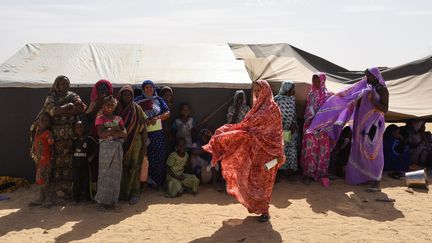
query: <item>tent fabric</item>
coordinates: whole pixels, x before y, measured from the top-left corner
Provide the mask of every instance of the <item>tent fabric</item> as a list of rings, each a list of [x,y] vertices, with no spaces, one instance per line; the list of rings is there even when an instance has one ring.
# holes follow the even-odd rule
[[[198,44],[156,45],[122,44],[28,44],[0,66],[0,87],[11,87],[42,88],[51,86],[55,77],[61,74],[68,76],[71,81],[71,85],[75,87],[90,87],[99,79],[108,79],[116,86],[127,84],[137,84],[144,80],[149,79],[155,80],[159,85],[169,85],[173,87],[214,88],[250,88],[251,81],[242,61],[236,59],[231,50],[227,44]]]
[[[243,60],[252,80],[265,79],[273,83],[273,87],[286,80],[291,80],[299,84],[311,84],[311,78],[314,72],[325,72],[328,76],[326,84],[327,88],[332,92],[338,92],[359,80],[364,75],[362,71],[350,71],[326,60],[290,45],[283,43],[278,44],[229,44],[237,59]],[[432,56],[430,56],[419,60],[392,68],[386,69],[382,72],[385,79],[390,94],[389,103],[389,111],[386,115],[386,121],[398,121],[413,118],[432,118],[432,79]],[[301,91],[296,93],[296,97],[300,107],[304,106],[307,94],[307,90],[304,85],[300,85]],[[302,112],[300,108],[300,118]]]

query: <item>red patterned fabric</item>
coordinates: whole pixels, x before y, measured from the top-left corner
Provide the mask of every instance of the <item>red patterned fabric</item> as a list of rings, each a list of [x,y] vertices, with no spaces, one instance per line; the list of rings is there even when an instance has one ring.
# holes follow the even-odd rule
[[[51,170],[52,151],[54,142],[51,132],[47,130],[40,134],[36,134],[35,137],[33,146],[34,160],[36,164],[36,184],[41,185],[46,185],[49,183],[49,179]]]
[[[318,76],[320,81],[320,87],[318,88],[313,85],[307,98],[304,119],[304,125],[303,130],[305,134],[303,135],[300,163],[302,166],[304,175],[313,178],[314,180],[318,180],[323,177],[327,177],[330,157],[331,147],[330,139],[327,134],[321,132],[319,133],[305,133],[310,126],[313,120],[315,115],[323,104],[333,95],[327,89],[325,84],[326,80],[326,75],[323,73],[318,73],[313,76]]]
[[[93,87],[91,93],[91,102],[95,102],[98,98],[98,93],[97,89],[101,84],[105,84],[108,89],[110,95],[113,95],[113,88],[111,82],[107,80],[102,79],[97,82],[96,83]]]
[[[260,85],[261,91],[254,105],[242,122],[235,124],[228,124],[218,129],[208,144],[202,148],[211,154],[213,164],[220,160],[222,165],[222,172],[227,184],[227,192],[232,195],[247,208],[250,213],[262,214],[268,212],[271,195],[277,170],[283,163],[279,164],[267,172],[264,168],[264,164],[272,160],[276,157],[284,158],[279,161],[285,161],[283,142],[282,118],[281,113],[277,105],[274,101],[270,85],[264,80],[259,80],[255,82]]]

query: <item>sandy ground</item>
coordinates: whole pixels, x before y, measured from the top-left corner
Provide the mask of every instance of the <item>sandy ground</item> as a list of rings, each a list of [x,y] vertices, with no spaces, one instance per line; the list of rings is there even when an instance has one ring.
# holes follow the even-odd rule
[[[139,204],[131,206],[125,203],[121,203],[121,212],[98,212],[93,204],[84,204],[77,206],[70,204],[49,209],[27,207],[28,202],[36,197],[36,189],[33,185],[30,189],[22,188],[8,196],[12,199],[0,202],[0,242],[67,242],[71,241],[94,242],[271,242],[432,242],[432,195],[423,190],[415,190],[413,194],[407,192],[403,180],[397,181],[385,176],[382,183],[383,191],[378,193],[368,193],[364,191],[367,186],[349,186],[341,180],[334,180],[329,188],[324,188],[317,182],[307,186],[298,181],[290,181],[284,180],[275,186],[270,210],[272,217],[271,222],[260,223],[229,195],[215,191],[209,186],[201,186],[199,194],[195,196],[186,194],[181,197],[173,199],[165,198],[163,193],[151,190],[144,193]],[[374,201],[386,197],[396,199],[395,203]]]

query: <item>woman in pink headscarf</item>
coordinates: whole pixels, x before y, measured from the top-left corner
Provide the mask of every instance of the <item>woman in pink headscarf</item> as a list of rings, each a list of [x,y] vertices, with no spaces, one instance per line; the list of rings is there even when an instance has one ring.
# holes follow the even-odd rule
[[[326,133],[319,133],[307,134],[305,132],[310,126],[316,114],[320,108],[332,94],[327,89],[325,85],[326,77],[325,73],[315,73],[312,78],[312,87],[307,98],[306,107],[304,118],[304,129],[303,127],[304,134],[302,142],[302,147],[300,161],[303,169],[304,179],[303,178],[304,183],[309,184],[311,180],[317,180],[323,177],[327,177],[330,154],[330,140]]]
[[[90,131],[90,135],[97,141],[99,138],[97,130],[95,123],[96,117],[101,114],[100,110],[101,110],[104,98],[113,95],[113,88],[111,82],[103,79],[96,82],[92,89],[91,94],[90,100],[91,100],[89,107],[86,111],[87,119],[87,127]],[[98,162],[99,164],[98,154],[93,159],[91,163],[91,181],[95,183],[97,182],[98,172]]]
[[[333,96],[321,107],[307,133],[323,132],[329,135],[332,140],[336,141],[345,125],[348,121],[352,120],[353,133],[351,151],[346,170],[346,179],[349,184],[358,184],[367,182],[371,182],[372,186],[368,191],[379,191],[379,182],[381,177],[384,164],[383,145],[383,135],[385,128],[384,114],[388,111],[388,106],[389,94],[384,80],[378,68],[368,68],[365,72],[365,77],[355,84],[345,90],[338,93]]]
[[[98,139],[97,130],[95,126],[94,125],[96,117],[98,113],[102,107],[102,105],[104,98],[110,95],[113,95],[113,88],[111,83],[107,80],[102,79],[95,83],[95,84],[92,89],[91,94],[91,99],[90,97],[91,102],[87,110],[86,111],[88,122],[88,124],[92,126],[90,129],[91,130],[90,135],[96,139]]]
[[[265,80],[259,80],[253,83],[253,92],[256,99],[252,108],[241,122],[236,124],[228,124],[216,130],[215,134],[207,145],[202,148],[212,155],[212,164],[214,165],[221,159],[222,171],[223,175],[227,183],[227,192],[232,195],[247,208],[250,213],[262,214],[259,218],[259,222],[265,222],[270,219],[269,212],[269,204],[276,175],[278,168],[284,163],[285,159],[283,139],[282,116],[278,105],[274,102],[271,87]],[[277,165],[267,171],[263,165],[270,161],[277,158]]]

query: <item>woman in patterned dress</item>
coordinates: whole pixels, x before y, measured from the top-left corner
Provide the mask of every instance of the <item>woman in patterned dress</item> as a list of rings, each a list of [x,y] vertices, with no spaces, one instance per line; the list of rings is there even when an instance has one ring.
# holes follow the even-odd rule
[[[286,157],[286,161],[280,169],[289,173],[289,174],[297,171],[298,169],[297,152],[298,154],[298,132],[296,111],[295,94],[295,87],[293,82],[289,81],[284,81],[280,89],[279,93],[275,96],[274,100],[278,105],[281,111],[282,115],[282,119],[284,134],[290,134],[284,136],[284,149]]]
[[[303,177],[304,183],[309,184],[312,179],[316,181],[322,178],[328,176],[328,171],[330,156],[330,141],[327,134],[320,132],[312,134],[305,131],[310,127],[315,115],[328,98],[332,95],[327,89],[325,85],[326,77],[325,73],[318,73],[313,75],[312,80],[312,88],[307,98],[306,107],[304,118],[303,136],[301,156],[300,162],[303,169],[304,179]]]
[[[165,135],[162,126],[162,122],[170,117],[170,111],[163,98],[156,95],[154,83],[150,80],[145,80],[142,85],[143,94],[135,98],[135,102],[140,105],[147,117],[146,121],[148,136],[150,142],[147,149],[149,164],[149,173],[148,184],[152,185],[159,188],[164,184],[166,175],[166,154]]]
[[[50,192],[55,196],[55,192],[59,189],[61,189],[67,194],[71,193],[72,185],[72,144],[74,136],[73,127],[77,119],[77,115],[83,112],[86,108],[85,104],[81,101],[80,96],[75,93],[70,91],[70,81],[66,76],[60,75],[55,80],[53,85],[37,118],[44,112],[47,112],[52,118],[52,129],[54,140],[54,147],[53,162],[51,170]],[[36,131],[36,119],[31,128],[31,138],[33,138]],[[33,141],[31,141],[31,145],[33,145]]]
[[[215,134],[207,145],[203,146],[203,149],[212,155],[212,166],[216,165],[221,159],[222,173],[227,183],[227,192],[232,195],[247,208],[250,213],[262,214],[259,218],[259,222],[265,222],[270,219],[269,210],[269,204],[275,179],[277,173],[277,169],[282,165],[285,160],[285,156],[283,146],[283,140],[282,117],[280,110],[274,101],[270,85],[264,80],[258,80],[253,84],[254,94],[256,100],[252,108],[246,116],[243,121],[237,124],[227,124],[216,130]],[[277,165],[268,170],[266,170],[264,165],[268,162],[277,159]]]

